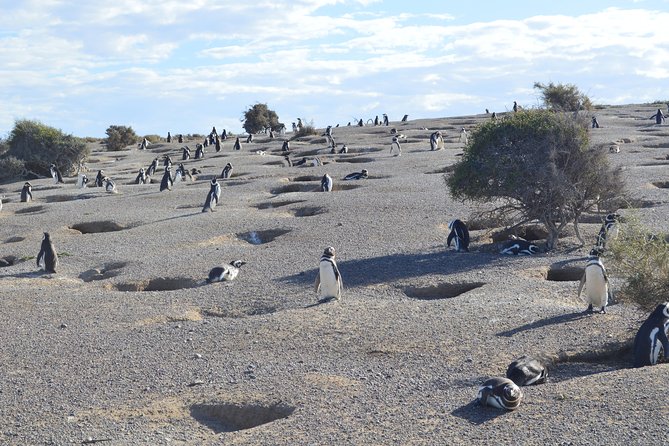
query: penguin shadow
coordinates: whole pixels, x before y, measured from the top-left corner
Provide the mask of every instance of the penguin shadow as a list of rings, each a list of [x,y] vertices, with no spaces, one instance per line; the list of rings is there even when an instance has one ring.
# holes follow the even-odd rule
[[[511,412],[512,411],[503,410],[490,407],[481,406],[478,401],[475,399],[469,403],[458,408],[451,412],[451,415],[461,418],[475,425],[481,425]]]
[[[504,337],[510,337],[518,333],[538,328],[556,324],[561,324],[585,318],[591,317],[592,313],[586,312],[577,312],[575,313],[571,313],[559,315],[535,321],[507,331],[497,333],[497,336]]]
[[[332,302],[336,302],[337,300],[336,298],[332,297],[327,297],[320,299],[318,302],[304,306],[303,308],[308,309],[306,308],[311,308],[319,306]]]
[[[508,259],[502,259],[497,255],[485,253],[476,253],[464,254],[447,251],[439,251],[434,253],[406,254],[400,254],[348,261],[338,260],[337,264],[347,287],[366,286],[397,281],[404,279],[433,274],[451,274],[484,268],[488,265],[498,262],[508,261]],[[319,272],[318,268],[314,268],[305,272],[283,277],[278,280],[289,283],[302,284],[313,281],[313,277]],[[458,261],[453,261],[456,255]]]

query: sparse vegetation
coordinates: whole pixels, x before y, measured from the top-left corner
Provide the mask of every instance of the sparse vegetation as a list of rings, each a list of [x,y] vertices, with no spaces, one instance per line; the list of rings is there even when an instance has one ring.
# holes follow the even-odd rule
[[[79,163],[89,155],[89,150],[82,139],[64,133],[60,130],[46,125],[38,121],[28,120],[18,120],[10,134],[7,142],[9,149],[2,160],[5,166],[11,167],[16,172],[19,168],[19,164],[23,162],[22,176],[31,173],[37,175],[48,175],[50,165],[54,162],[64,175],[69,175],[75,170]]]
[[[244,112],[244,118],[242,119],[243,127],[248,134],[258,133],[267,129],[277,130],[284,125],[279,122],[279,118],[275,111],[269,109],[266,103],[257,103]]]
[[[659,304],[669,300],[669,243],[667,234],[653,234],[634,217],[626,217],[625,224],[620,227],[618,238],[610,242],[607,249],[612,261],[607,263],[608,268],[615,272],[626,280],[618,295],[621,300],[635,304],[640,308],[647,311],[651,311]]]
[[[499,200],[500,205],[494,210],[502,220],[508,219],[518,224],[538,219],[548,230],[547,249],[553,249],[560,235],[568,223],[573,223],[577,237],[583,243],[578,230],[578,219],[581,214],[601,202],[612,199],[622,193],[621,170],[610,168],[606,152],[601,148],[589,148],[588,123],[585,117],[542,110],[529,110],[509,115],[501,119],[487,121],[472,131],[461,161],[456,164],[452,173],[447,176],[447,184],[452,196],[457,199],[479,201],[483,203]]]
[[[118,151],[123,149],[128,146],[136,144],[139,138],[132,127],[116,125],[111,125],[106,129],[107,138],[104,140],[108,151]]]
[[[583,93],[573,84],[555,84],[552,82],[546,85],[539,82],[534,82],[534,88],[540,91],[543,102],[546,108],[556,111],[572,111],[589,110],[593,107],[589,97]]]
[[[0,181],[4,182],[14,180],[23,177],[25,174],[25,166],[24,162],[12,156],[0,158]]]
[[[302,137],[313,136],[317,136],[321,134],[316,130],[312,119],[308,124],[303,124],[301,128],[292,135],[291,140],[294,140]]]

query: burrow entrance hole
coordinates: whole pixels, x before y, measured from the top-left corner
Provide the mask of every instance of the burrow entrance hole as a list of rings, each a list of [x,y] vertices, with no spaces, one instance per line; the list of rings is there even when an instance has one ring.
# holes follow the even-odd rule
[[[117,291],[130,292],[161,291],[170,291],[198,287],[203,282],[187,277],[176,277],[174,278],[157,278],[139,281],[119,283],[114,285],[114,287]]]
[[[293,204],[302,203],[306,200],[287,200],[285,201],[275,201],[277,202],[272,201],[261,203],[257,205],[255,205],[256,208],[261,210],[266,209],[271,209],[290,205]]]
[[[253,245],[258,245],[268,243],[272,241],[278,237],[286,234],[292,231],[288,229],[275,229],[273,230],[253,231],[237,234],[237,237],[244,240]]]
[[[14,214],[24,214],[35,213],[44,211],[45,207],[40,205],[38,206],[33,206],[16,210]]]
[[[95,221],[93,222],[89,222],[74,224],[69,228],[80,232],[83,234],[95,233],[114,232],[123,230],[128,228],[113,221]]]
[[[271,404],[252,403],[248,404],[235,403],[211,404],[198,404],[190,406],[190,412],[193,418],[216,433],[231,432],[249,429],[281,419],[289,417],[294,411],[295,407],[281,402]]]
[[[17,262],[18,258],[16,256],[8,255],[10,256],[5,256],[0,258],[0,268],[11,266],[15,264]]]
[[[364,157],[356,157],[354,158],[338,158],[335,162],[342,163],[370,163],[375,161],[375,159],[374,158]]]
[[[79,278],[86,282],[102,280],[117,276],[121,273],[121,269],[127,266],[128,262],[113,262],[106,264],[100,268],[92,269],[86,271],[80,274]]]
[[[303,207],[290,211],[296,217],[308,217],[317,215],[325,213],[327,211],[321,207]]]
[[[485,282],[469,282],[467,283],[443,283],[438,285],[423,287],[405,287],[404,292],[408,297],[421,300],[434,300],[452,298],[460,295],[485,285]]]
[[[653,182],[652,185],[658,188],[669,188],[669,181],[656,181],[658,182]]]
[[[580,281],[584,273],[584,268],[580,267],[565,267],[561,268],[557,267],[550,267],[546,272],[545,276],[546,280],[551,281],[557,281],[561,282],[566,281]]]

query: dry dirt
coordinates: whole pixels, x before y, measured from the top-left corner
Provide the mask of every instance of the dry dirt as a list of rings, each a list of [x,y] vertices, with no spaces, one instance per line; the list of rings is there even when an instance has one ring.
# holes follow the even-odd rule
[[[625,304],[613,303],[605,315],[584,315],[585,304],[577,299],[575,274],[564,274],[565,281],[546,280],[549,270],[583,267],[590,245],[580,248],[572,235],[561,239],[558,251],[529,258],[501,256],[487,249],[491,227],[473,231],[472,253],[456,253],[446,248],[447,224],[452,218],[468,219],[477,208],[449,199],[442,172],[458,160],[464,144],[457,142],[460,127],[474,128],[486,115],[391,123],[390,127],[335,127],[334,138],[350,147],[348,155],[330,155],[321,136],[291,142],[292,158],[319,155],[326,165],[315,167],[284,167],[280,151],[282,140],[259,137],[236,153],[228,139],[219,154],[209,147],[204,159],[184,162],[203,171],[193,182],[177,183],[172,191],[159,192],[159,184],[132,185],[137,170],[165,153],[180,163],[180,143],[157,143],[146,151],[94,152],[88,165],[91,179],[100,168],[116,181],[119,194],[109,194],[100,188],[76,189],[74,177],[57,186],[50,178],[33,181],[35,202],[19,203],[20,182],[0,186],[5,203],[0,215],[0,258],[17,258],[15,264],[0,269],[0,444],[80,444],[101,439],[105,445],[158,444],[404,445],[419,444],[659,444],[665,441],[669,416],[667,364],[632,370],[626,345],[646,315]],[[658,108],[651,105],[628,105],[595,111],[602,128],[592,130],[593,144],[619,144],[620,153],[610,154],[611,163],[624,166],[624,175],[637,207],[627,209],[655,230],[667,230],[669,127],[645,119]],[[526,395],[518,411],[507,413],[473,404],[478,385],[489,377],[504,375],[507,365],[521,355],[539,353],[571,356],[574,361],[558,363],[548,384],[523,389]],[[336,248],[346,291],[340,302],[317,305],[313,285],[320,255],[330,245]],[[56,275],[39,272],[34,262],[44,231],[50,232],[62,262]],[[211,177],[219,175],[227,161],[235,165],[231,180],[222,180],[222,200],[214,213],[201,213]],[[203,285],[210,268],[239,258],[247,262],[235,282]],[[580,231],[593,243],[603,215],[587,215]],[[390,157],[391,126],[403,134],[402,157]],[[445,134],[446,149],[430,152],[428,135],[438,128]],[[334,192],[316,192],[324,172],[335,178]],[[368,168],[370,179],[343,183],[346,174]],[[611,278],[615,289],[621,286],[620,278]]]

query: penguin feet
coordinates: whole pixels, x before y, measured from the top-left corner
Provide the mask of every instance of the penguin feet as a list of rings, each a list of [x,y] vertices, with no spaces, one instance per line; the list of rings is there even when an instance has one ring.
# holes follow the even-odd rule
[[[603,306],[599,312],[601,314],[606,314],[605,306],[604,308]]]
[[[585,313],[592,313],[593,311],[593,307],[591,303],[584,312]]]

